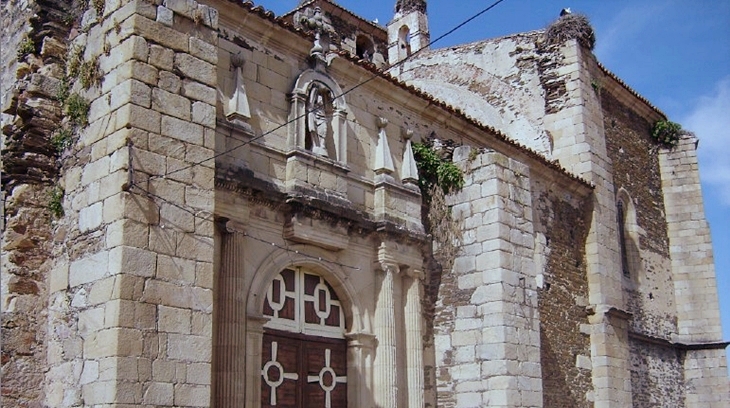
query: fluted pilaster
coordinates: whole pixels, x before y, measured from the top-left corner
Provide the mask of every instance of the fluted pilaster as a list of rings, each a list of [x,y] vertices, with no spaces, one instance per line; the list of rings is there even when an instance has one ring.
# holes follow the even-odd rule
[[[409,270],[408,276],[405,279],[407,283],[407,288],[405,308],[406,348],[407,377],[408,385],[408,407],[415,408],[420,408],[424,406],[424,377],[423,354],[422,325],[423,318],[421,310],[421,282],[422,272],[415,270]]]
[[[398,395],[397,360],[395,308],[394,304],[395,276],[398,272],[398,266],[394,264],[380,263],[380,290],[378,294],[374,330],[378,343],[374,367],[375,403],[379,408],[397,408]]]
[[[217,301],[217,322],[215,336],[215,364],[214,401],[216,407],[239,407],[244,406],[244,387],[246,346],[245,337],[245,305],[243,301],[244,282],[243,273],[243,241],[245,237],[241,229],[236,229],[228,221],[222,228],[222,242],[220,271],[217,283],[218,296]]]

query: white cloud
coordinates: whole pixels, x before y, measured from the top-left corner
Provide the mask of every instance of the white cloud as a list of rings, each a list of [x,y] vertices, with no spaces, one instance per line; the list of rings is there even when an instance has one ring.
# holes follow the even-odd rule
[[[618,57],[626,52],[625,44],[630,43],[634,43],[641,38],[642,34],[652,26],[656,21],[657,16],[661,15],[662,10],[665,6],[660,3],[650,1],[638,4],[632,3],[619,11],[611,20],[607,27],[600,27],[602,21],[597,21],[591,22],[601,31],[597,32],[595,53],[603,63],[610,61],[614,57]]]
[[[718,82],[712,94],[701,97],[692,110],[682,121],[683,127],[695,133],[699,139],[699,148],[698,152],[700,165],[700,174],[703,183],[717,189],[723,205],[730,206],[730,75]]]

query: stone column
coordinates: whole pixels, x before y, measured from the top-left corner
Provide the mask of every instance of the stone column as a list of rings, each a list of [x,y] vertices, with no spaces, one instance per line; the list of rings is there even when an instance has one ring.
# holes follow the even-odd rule
[[[421,309],[421,280],[423,276],[422,271],[409,269],[407,278],[405,278],[408,282],[406,295],[405,308],[405,320],[406,358],[408,389],[408,407],[419,408],[424,406],[424,376],[423,353],[422,325],[423,317]]]
[[[398,396],[396,362],[397,364],[397,353],[394,296],[395,275],[399,272],[398,266],[392,263],[380,262],[377,267],[380,273],[380,290],[378,294],[375,316],[374,329],[378,343],[374,367],[374,397],[376,405],[381,408],[393,408],[397,406]]]
[[[375,346],[375,336],[369,333],[348,333],[346,336],[347,340],[348,356],[347,370],[348,384],[348,400],[350,405],[358,407],[369,407],[373,406],[372,388],[373,384],[372,379],[372,367],[373,353]]]
[[[306,94],[298,92],[295,90],[290,99],[291,109],[290,107],[287,147],[290,150],[299,147],[303,149],[305,145],[306,98]]]
[[[214,347],[215,364],[214,399],[215,406],[220,408],[244,406],[245,389],[244,389],[245,367],[246,346],[245,339],[245,304],[243,297],[245,283],[243,274],[244,246],[244,238],[243,229],[234,225],[229,220],[221,228],[222,242],[220,271],[217,281],[218,295],[216,307],[216,327]]]
[[[245,391],[245,407],[257,408],[261,406],[261,386],[262,350],[263,334],[264,330],[263,326],[268,319],[263,316],[253,316],[249,315],[246,324],[246,364]]]
[[[336,160],[343,164],[347,164],[347,112],[342,109],[335,109],[333,120],[332,122],[334,139],[336,144]]]

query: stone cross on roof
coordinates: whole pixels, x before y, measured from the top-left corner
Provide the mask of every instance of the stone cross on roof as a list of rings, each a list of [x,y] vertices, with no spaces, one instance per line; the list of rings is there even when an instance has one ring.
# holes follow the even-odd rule
[[[313,47],[310,51],[310,56],[316,61],[325,61],[323,54],[326,54],[329,48],[330,37],[334,32],[334,30],[329,19],[323,14],[321,8],[317,6],[313,10],[307,9],[305,15],[301,16],[299,21],[304,28],[313,31],[315,34],[315,38]]]

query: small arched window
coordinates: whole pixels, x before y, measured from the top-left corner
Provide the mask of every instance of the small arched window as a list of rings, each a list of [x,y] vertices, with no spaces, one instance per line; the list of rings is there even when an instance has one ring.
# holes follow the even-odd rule
[[[371,39],[366,36],[362,35],[358,35],[356,41],[356,53],[359,58],[369,61],[372,61],[373,56],[374,52],[374,45]]]
[[[401,58],[405,58],[411,54],[410,37],[410,30],[408,26],[404,25],[400,29],[398,38],[399,54]]]

